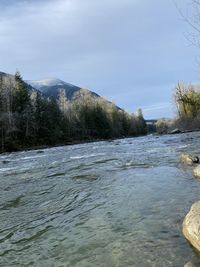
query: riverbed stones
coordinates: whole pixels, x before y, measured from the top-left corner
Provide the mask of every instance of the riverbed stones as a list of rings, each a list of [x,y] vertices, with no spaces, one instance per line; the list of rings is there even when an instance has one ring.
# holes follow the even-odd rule
[[[199,163],[199,157],[195,155],[183,154],[181,154],[180,159],[181,162],[185,164],[190,165],[197,163]]]
[[[198,178],[200,178],[200,165],[196,167],[193,171],[193,175]]]
[[[191,208],[189,212],[186,216],[183,222],[183,233],[186,239],[190,242],[192,246],[198,250],[200,253],[200,201],[199,201],[195,203],[194,203]]]

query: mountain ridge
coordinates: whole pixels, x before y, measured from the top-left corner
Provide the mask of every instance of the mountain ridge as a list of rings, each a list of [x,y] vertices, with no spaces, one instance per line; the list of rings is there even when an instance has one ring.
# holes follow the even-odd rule
[[[119,110],[123,110],[122,109],[108,100],[94,92],[90,90],[86,89],[80,87],[64,81],[60,79],[56,78],[47,78],[49,79],[33,80],[23,80],[23,81],[26,85],[28,90],[32,93],[34,92],[38,92],[46,99],[53,97],[52,98],[59,102],[60,96],[64,97],[65,101],[69,101],[71,102],[79,100],[80,101],[84,100],[84,99],[86,95],[90,97],[92,99],[98,99],[100,100],[105,104],[110,106],[113,105]],[[11,74],[3,72],[0,71],[0,77],[10,77],[13,83],[14,83],[15,76]]]
[[[60,93],[63,92],[63,93],[66,98],[66,100],[70,101],[81,100],[84,94],[88,94],[94,99],[100,99],[104,102],[110,105],[114,104],[112,103],[106,99],[94,92],[90,90],[86,89],[80,87],[64,81],[60,79],[56,78],[47,78],[49,79],[35,80],[28,80],[25,82],[40,91],[45,98],[52,97],[58,101],[59,99]],[[117,106],[116,107],[121,110],[121,108]]]

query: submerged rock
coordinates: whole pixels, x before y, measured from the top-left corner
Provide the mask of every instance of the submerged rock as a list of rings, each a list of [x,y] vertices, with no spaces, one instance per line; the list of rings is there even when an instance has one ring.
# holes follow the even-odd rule
[[[195,155],[183,154],[180,156],[180,161],[185,164],[191,165],[195,163],[199,163],[199,157]]]
[[[193,171],[193,175],[196,177],[200,178],[200,165],[196,167]]]
[[[191,208],[189,212],[186,216],[183,222],[183,233],[186,239],[190,242],[192,246],[198,250],[200,253],[200,201],[199,201],[195,203],[194,203]]]
[[[86,174],[84,175],[78,175],[73,177],[73,179],[75,179],[80,180],[78,179],[82,180],[91,181],[97,180],[98,177],[95,175]]]
[[[5,160],[3,160],[2,162],[3,164],[7,164],[11,161]]]

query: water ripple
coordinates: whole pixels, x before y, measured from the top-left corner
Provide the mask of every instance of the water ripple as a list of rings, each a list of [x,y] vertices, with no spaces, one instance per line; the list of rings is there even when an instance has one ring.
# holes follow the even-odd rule
[[[167,267],[179,267],[192,260],[200,265],[200,259],[185,240],[181,232],[181,225],[184,217],[193,202],[199,200],[200,188],[200,182],[192,177],[191,167],[186,168],[179,164],[178,159],[183,152],[200,154],[200,147],[195,141],[200,137],[200,133],[190,133],[173,136],[162,136],[158,138],[154,136],[131,138],[107,142],[84,144],[46,149],[39,153],[35,151],[17,152],[0,156],[0,186],[1,190],[0,201],[0,266],[71,266],[80,267],[106,266]]]

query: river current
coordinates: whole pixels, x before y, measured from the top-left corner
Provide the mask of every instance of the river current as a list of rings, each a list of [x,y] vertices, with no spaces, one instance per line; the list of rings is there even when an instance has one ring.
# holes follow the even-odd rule
[[[200,132],[177,135],[150,136],[126,139],[52,148],[41,151],[31,151],[2,154],[0,160],[0,266],[5,267],[15,266],[60,267],[127,267],[131,266],[142,267],[181,267],[188,261],[192,260],[200,264],[200,259],[184,238],[182,232],[182,223],[193,202],[200,200],[200,181],[194,178],[192,174],[192,167],[185,167],[179,163],[179,155],[185,152],[200,155]]]

